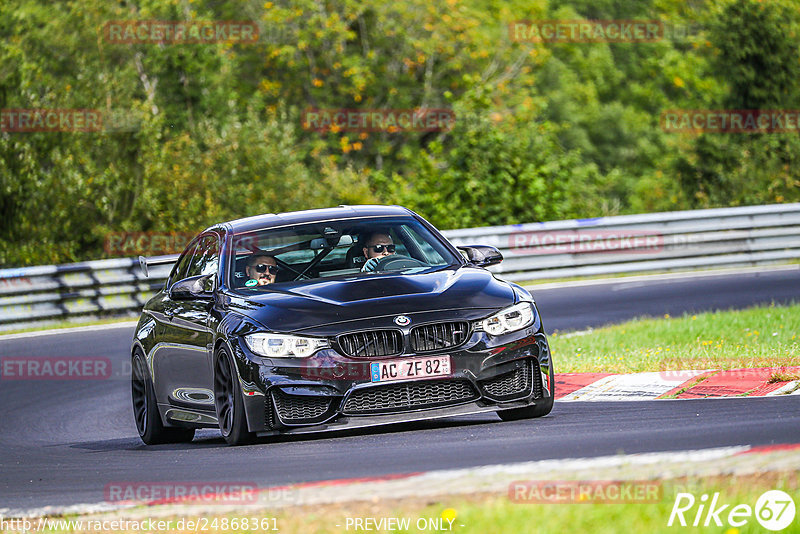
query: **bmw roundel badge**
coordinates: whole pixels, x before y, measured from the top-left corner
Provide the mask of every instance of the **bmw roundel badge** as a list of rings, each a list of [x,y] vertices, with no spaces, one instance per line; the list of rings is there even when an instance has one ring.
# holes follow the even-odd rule
[[[395,316],[394,321],[395,323],[400,326],[406,326],[410,324],[412,320],[408,317],[404,315],[400,315],[396,317]]]

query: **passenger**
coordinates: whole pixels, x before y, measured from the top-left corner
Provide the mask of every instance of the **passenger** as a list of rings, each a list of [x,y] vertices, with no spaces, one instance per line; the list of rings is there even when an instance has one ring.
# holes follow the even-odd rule
[[[245,269],[248,280],[244,285],[251,287],[256,285],[261,286],[276,282],[276,276],[279,271],[276,260],[272,256],[262,255],[257,255],[250,258]]]
[[[363,254],[367,260],[362,268],[362,272],[373,271],[377,262],[381,259],[395,253],[395,246],[391,237],[386,231],[378,231],[367,235],[364,241]]]

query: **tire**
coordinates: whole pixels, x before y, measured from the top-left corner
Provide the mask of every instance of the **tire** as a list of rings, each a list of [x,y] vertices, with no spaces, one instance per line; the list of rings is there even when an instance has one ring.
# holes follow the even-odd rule
[[[255,434],[248,431],[243,399],[233,360],[228,351],[223,347],[218,353],[215,360],[214,373],[214,401],[221,434],[229,445],[240,445],[250,443],[254,440]]]
[[[542,402],[537,401],[537,405],[521,408],[502,410],[497,411],[498,416],[504,421],[514,421],[518,420],[542,417],[548,415],[552,410],[554,404],[555,388],[554,373],[552,364],[551,362],[549,374],[551,389],[549,398],[541,399]]]
[[[158,409],[153,386],[142,352],[137,349],[132,358],[132,366],[131,389],[134,420],[141,440],[147,445],[171,443],[191,442],[194,436],[194,429],[164,427]]]
[[[514,421],[524,419],[535,418],[542,417],[550,413],[553,407],[553,400],[552,397],[548,399],[542,399],[548,401],[543,403],[528,407],[496,411],[498,415],[503,421]]]

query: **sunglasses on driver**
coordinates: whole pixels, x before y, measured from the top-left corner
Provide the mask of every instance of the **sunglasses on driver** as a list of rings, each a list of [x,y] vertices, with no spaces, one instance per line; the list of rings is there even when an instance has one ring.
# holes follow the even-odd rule
[[[389,253],[394,253],[397,247],[393,244],[385,245],[381,244],[378,244],[365,247],[373,250],[377,253],[381,253],[384,251],[384,247]]]
[[[270,274],[274,275],[278,274],[279,270],[278,266],[274,265],[260,264],[255,266],[251,266],[259,273],[264,273],[268,270]]]

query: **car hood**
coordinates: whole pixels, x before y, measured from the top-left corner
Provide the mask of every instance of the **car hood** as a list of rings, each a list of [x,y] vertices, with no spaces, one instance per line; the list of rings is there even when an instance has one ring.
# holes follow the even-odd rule
[[[514,303],[515,295],[510,285],[495,278],[487,270],[471,267],[463,267],[455,269],[446,269],[431,273],[361,276],[351,278],[281,286],[250,296],[231,295],[230,309],[247,316],[272,331],[292,332],[345,322],[364,320],[367,328],[377,318],[402,314],[406,315],[443,310],[498,309]]]

